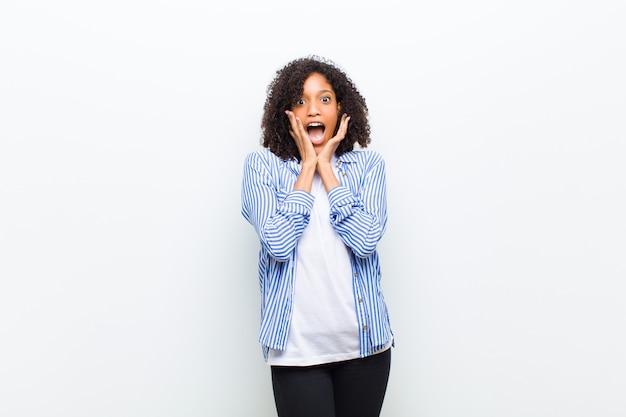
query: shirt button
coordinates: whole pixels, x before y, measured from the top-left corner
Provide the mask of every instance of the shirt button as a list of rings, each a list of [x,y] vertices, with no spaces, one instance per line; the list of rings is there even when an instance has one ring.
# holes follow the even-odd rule
[[[362,303],[363,301],[362,297],[361,299],[360,297],[358,300],[359,303]]]
[[[363,330],[367,330],[367,325],[363,325]]]

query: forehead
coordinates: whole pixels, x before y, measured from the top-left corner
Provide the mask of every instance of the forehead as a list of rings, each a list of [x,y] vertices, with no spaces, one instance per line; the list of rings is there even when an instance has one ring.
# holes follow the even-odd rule
[[[311,73],[305,80],[303,86],[304,92],[308,93],[312,93],[327,92],[334,93],[334,89],[324,76],[318,73]]]

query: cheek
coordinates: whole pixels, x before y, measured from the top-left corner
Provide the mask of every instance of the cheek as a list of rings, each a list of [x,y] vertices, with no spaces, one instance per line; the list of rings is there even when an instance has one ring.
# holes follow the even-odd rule
[[[331,122],[330,124],[331,128],[329,133],[332,135],[330,136],[334,135],[334,134],[338,127],[339,122],[339,118],[338,115],[335,115],[335,116],[331,118]]]
[[[305,115],[306,117],[306,112],[300,107],[296,107],[298,108],[292,108],[291,110],[297,118],[303,119]]]

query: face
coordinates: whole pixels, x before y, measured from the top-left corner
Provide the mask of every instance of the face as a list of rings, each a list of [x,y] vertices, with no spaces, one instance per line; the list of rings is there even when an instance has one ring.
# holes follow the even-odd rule
[[[317,154],[333,135],[339,119],[340,105],[337,101],[335,93],[332,87],[328,82],[325,77],[318,73],[312,73],[304,82],[302,96],[292,108],[293,114],[301,120],[315,149]]]

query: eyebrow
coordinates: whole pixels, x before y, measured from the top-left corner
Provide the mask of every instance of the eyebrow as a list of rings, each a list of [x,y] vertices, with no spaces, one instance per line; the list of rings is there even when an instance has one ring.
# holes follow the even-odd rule
[[[336,94],[333,90],[329,90],[325,89],[324,90],[320,90],[312,95],[314,96],[318,95],[327,94],[336,95]],[[304,97],[304,94],[301,96]]]

